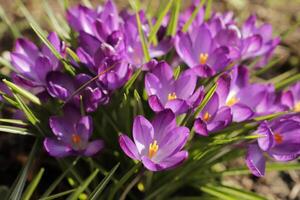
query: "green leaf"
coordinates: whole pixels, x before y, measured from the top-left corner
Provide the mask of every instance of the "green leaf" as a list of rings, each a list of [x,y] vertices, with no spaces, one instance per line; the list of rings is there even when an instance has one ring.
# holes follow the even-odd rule
[[[46,197],[38,199],[40,200],[50,200],[57,199],[71,193],[75,191],[75,189],[70,189],[72,190],[69,190],[59,193]]]
[[[189,27],[192,23],[194,19],[195,19],[198,14],[201,7],[203,7],[204,3],[205,5],[206,0],[200,0],[200,1],[197,6],[195,10],[193,12],[189,19],[184,25],[182,29],[183,32],[187,32],[188,31]]]
[[[44,168],[41,168],[39,172],[34,178],[32,181],[28,186],[25,191],[22,197],[22,200],[30,200],[31,197],[34,191],[38,185],[42,177],[44,172]]]
[[[276,83],[275,84],[275,89],[278,90],[279,90],[298,81],[300,80],[300,73],[298,73],[294,75],[289,78],[286,79],[281,81],[282,82]]]
[[[67,53],[71,56],[72,60],[73,58],[75,62],[79,63],[80,61],[79,57],[77,55],[73,50],[68,47],[66,49]]]
[[[209,20],[211,16],[212,2],[212,0],[208,0],[207,5],[206,3],[205,16],[205,21]]]
[[[38,97],[37,97],[33,94],[26,90],[5,79],[1,80],[10,88],[11,88],[11,90],[17,94],[19,94],[32,102],[38,105],[41,105],[41,103]]]
[[[201,103],[196,110],[194,116],[197,116],[202,110],[206,105],[212,97],[215,92],[217,88],[217,84],[215,83],[208,91],[205,96]]]
[[[89,200],[98,200],[102,191],[103,191],[105,187],[108,183],[116,171],[120,164],[119,162],[105,177],[99,184],[91,194],[89,198],[91,199]]]
[[[154,41],[156,37],[156,35],[160,27],[165,16],[166,16],[170,9],[173,3],[173,0],[169,0],[167,5],[166,5],[165,9],[161,10],[163,11],[159,13],[158,18],[155,24],[150,32],[149,39],[149,41],[150,43]]]
[[[36,125],[40,122],[39,121],[30,109],[18,95],[19,94],[13,94],[15,98],[17,103],[19,104],[20,108],[24,113],[31,124]]]
[[[232,197],[231,195],[227,194],[226,194],[215,189],[210,187],[204,186],[200,188],[202,191],[211,195],[220,198],[218,199],[227,200],[239,200],[237,199]]]
[[[31,169],[33,162],[34,159],[36,159],[36,155],[37,153],[40,149],[40,144],[41,146],[40,140],[37,139],[34,144],[32,149],[30,153],[27,161],[24,167],[20,173],[15,185],[12,189],[11,187],[11,192],[9,198],[11,200],[19,200],[21,197],[26,181],[30,169]]]
[[[273,65],[274,66],[282,60],[282,57],[277,57],[279,58],[275,58],[270,61],[263,67],[261,69],[254,72],[254,75],[257,76],[261,75],[268,71],[268,70],[273,69]]]
[[[139,14],[140,6],[140,4],[138,0],[129,0],[129,2],[134,10],[135,10],[136,15],[136,19],[138,28],[139,35],[142,46],[143,51],[144,55],[144,58],[146,62],[150,61],[151,57],[150,56],[148,45],[148,43],[146,39],[146,37],[142,28],[142,26]]]
[[[72,164],[68,166],[58,178],[52,183],[41,197],[42,198],[44,198],[48,196],[52,193],[59,183],[61,183],[61,182],[65,177],[77,163],[80,158],[81,157],[77,157],[72,163]]]
[[[209,185],[201,187],[201,190],[206,192],[212,195],[221,198],[228,199],[241,200],[239,199],[248,200],[266,200],[265,198],[258,195],[254,193],[247,191],[231,187],[226,186],[212,185]]]
[[[110,200],[112,200],[114,197],[116,193],[125,183],[138,169],[140,167],[140,163],[137,164],[130,169],[119,181],[112,189],[108,198]]]
[[[129,91],[135,81],[138,77],[142,71],[142,70],[140,67],[131,77],[127,82],[124,87],[125,89],[126,94],[128,94]]]
[[[23,120],[12,119],[0,118],[0,122],[3,123],[13,124],[26,126],[28,124],[22,121]]]
[[[48,0],[43,0],[43,5],[44,9],[43,9],[47,14],[52,25],[54,30],[62,37],[66,39],[70,39],[68,32],[70,31],[69,29],[67,30],[64,29],[65,27],[61,25],[57,18],[55,17],[59,14],[58,13],[54,13],[53,9],[51,7],[48,3]]]
[[[96,169],[82,184],[78,187],[77,188],[67,199],[68,200],[77,200],[77,199],[81,193],[83,193],[85,190],[96,176],[98,174],[99,170],[100,169]]]
[[[174,8],[172,10],[170,22],[167,28],[167,35],[171,36],[175,36],[175,35],[177,31],[178,21],[180,10],[181,4],[181,0],[174,0]]]
[[[34,134],[29,132],[28,131],[27,129],[13,126],[0,125],[0,132],[10,133],[13,134],[26,135],[30,135],[34,136]]]

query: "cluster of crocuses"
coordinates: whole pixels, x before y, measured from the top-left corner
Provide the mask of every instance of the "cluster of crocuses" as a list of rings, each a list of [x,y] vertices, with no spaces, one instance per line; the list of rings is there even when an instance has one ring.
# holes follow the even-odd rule
[[[119,144],[126,155],[135,160],[141,161],[146,168],[152,171],[157,171],[175,167],[188,158],[188,151],[184,149],[189,137],[190,128],[200,136],[208,136],[227,127],[233,122],[243,122],[259,116],[285,111],[294,112],[274,120],[262,122],[254,133],[260,135],[259,139],[249,145],[246,162],[250,170],[257,176],[264,176],[265,162],[262,152],[267,152],[274,160],[285,161],[297,158],[300,151],[300,116],[294,113],[300,110],[300,82],[283,93],[276,93],[273,84],[253,83],[249,82],[249,70],[246,63],[255,60],[254,70],[263,67],[268,61],[280,39],[272,37],[272,27],[267,24],[257,27],[255,16],[251,16],[240,28],[236,23],[232,13],[221,14],[215,12],[208,20],[204,20],[204,7],[200,10],[187,30],[182,31],[197,5],[193,5],[179,15],[176,36],[168,35],[166,30],[170,19],[169,14],[165,17],[158,31],[156,44],[148,43],[148,50],[152,61],[146,62],[142,45],[136,16],[126,10],[119,13],[113,1],[108,0],[103,7],[91,8],[80,5],[71,8],[67,11],[66,18],[76,39],[77,46],[72,46],[60,40],[56,33],[50,33],[48,39],[62,58],[69,60],[75,71],[75,76],[66,72],[61,61],[45,46],[40,48],[26,39],[18,39],[11,55],[11,62],[15,70],[12,78],[14,82],[36,94],[44,101],[55,99],[64,103],[63,115],[50,117],[49,124],[55,136],[44,140],[44,147],[51,156],[60,157],[78,154],[88,156],[94,155],[104,147],[104,141],[100,140],[89,141],[93,131],[92,117],[81,113],[82,107],[85,113],[92,113],[109,103],[115,91],[122,88],[129,79],[141,68],[144,75],[144,88],[147,94],[149,107],[155,112],[155,117],[151,122],[143,116],[135,116],[132,131],[133,140],[123,133],[119,138]],[[192,116],[201,103],[206,93],[202,83],[217,77],[217,89],[208,102],[193,120],[193,127],[180,126],[176,117]],[[157,19],[148,19],[143,10],[138,13],[145,37],[149,36],[152,25]],[[80,62],[76,62],[66,51],[67,47],[75,51]],[[179,75],[173,72],[178,64],[183,69]],[[171,59],[163,60],[167,55],[173,55]]]

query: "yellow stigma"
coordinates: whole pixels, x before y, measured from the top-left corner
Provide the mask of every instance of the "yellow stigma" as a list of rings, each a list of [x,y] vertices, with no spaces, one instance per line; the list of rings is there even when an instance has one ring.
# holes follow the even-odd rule
[[[204,112],[206,113],[203,115],[203,121],[208,122],[210,120],[211,116],[208,112]]]
[[[294,111],[296,112],[300,112],[300,102],[297,102],[294,107]]]
[[[281,144],[283,142],[283,138],[282,135],[278,134],[280,133],[275,133],[274,135],[274,139],[276,143]]]
[[[226,103],[226,105],[230,107],[237,103],[239,101],[238,98],[237,98],[234,96],[230,98]]]
[[[153,144],[152,142],[149,146],[149,150],[148,155],[150,159],[156,154],[159,148],[158,144],[157,146],[157,141],[155,140],[154,139]]]
[[[204,65],[205,64],[206,64],[208,58],[208,54],[206,53],[201,53],[199,57],[199,60],[200,64]]]
[[[177,99],[176,93],[174,92],[170,93],[168,95],[168,100],[173,100]]]
[[[75,144],[79,144],[81,141],[81,137],[77,134],[72,134],[71,138],[73,143]]]

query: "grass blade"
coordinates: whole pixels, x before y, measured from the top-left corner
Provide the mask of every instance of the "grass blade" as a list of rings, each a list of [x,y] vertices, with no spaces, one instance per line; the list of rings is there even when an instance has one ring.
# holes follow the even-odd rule
[[[132,7],[135,11],[136,15],[136,19],[138,28],[139,35],[142,47],[144,55],[144,58],[146,62],[150,61],[151,57],[150,56],[148,45],[148,43],[146,39],[146,37],[142,28],[142,26],[139,14],[140,6],[140,2],[136,0],[129,0],[129,2]]]
[[[27,129],[23,128],[17,127],[12,126],[0,125],[0,132],[10,133],[13,134],[26,135],[30,135],[34,136],[34,134],[33,133],[29,133]]]
[[[42,177],[44,172],[44,168],[41,168],[39,172],[34,178],[32,181],[28,186],[25,191],[22,197],[22,200],[30,200],[31,197],[34,191],[38,185]]]
[[[50,185],[46,191],[41,197],[42,198],[44,198],[50,195],[52,192],[63,179],[70,171],[77,163],[80,158],[81,157],[77,157],[67,169],[65,169],[63,173]]]
[[[5,79],[1,80],[14,92],[21,95],[22,96],[34,103],[38,105],[41,105],[41,103],[38,97],[37,97],[33,94],[26,90]]]
[[[171,36],[175,36],[177,29],[179,15],[181,4],[181,0],[174,0],[174,8],[172,10],[171,16],[170,23],[167,29],[167,35]]]
[[[193,21],[196,17],[199,12],[200,8],[203,7],[204,3],[205,5],[206,0],[200,0],[199,4],[197,6],[193,12],[189,19],[184,25],[182,29],[183,32],[187,32],[189,28],[189,27],[192,23]]]
[[[34,144],[32,149],[29,155],[28,160],[24,167],[20,173],[19,177],[14,188],[12,188],[12,191],[9,198],[11,200],[19,200],[21,197],[26,181],[27,176],[29,171],[30,170],[33,163],[34,158],[35,159],[41,144],[40,145],[40,140],[37,139]]]
[[[77,188],[72,195],[71,195],[66,199],[69,200],[77,200],[77,199],[81,193],[85,191],[85,190],[96,176],[98,174],[99,170],[100,169],[96,169],[82,184],[78,187]]]
[[[114,173],[115,173],[118,168],[120,164],[119,162],[105,177],[99,184],[96,188],[92,193],[90,196],[90,200],[95,200],[99,199],[99,197],[101,193],[112,177]]]
[[[112,191],[111,191],[109,196],[108,199],[111,200],[114,198],[115,194],[125,183],[136,171],[140,166],[140,163],[138,163],[129,170],[112,189]]]
[[[71,193],[75,191],[75,189],[70,189],[72,190],[69,190],[59,193],[43,198],[38,199],[40,200],[50,200],[57,199]]]
[[[213,188],[206,186],[204,186],[200,188],[202,191],[206,193],[216,197],[223,200],[239,200],[237,199],[232,197],[231,195],[225,194],[224,193],[217,190]]]
[[[208,0],[207,5],[206,3],[205,16],[205,21],[209,20],[211,16],[212,2],[212,0]]]
[[[66,62],[62,56],[55,48],[47,38],[43,32],[41,28],[34,23],[30,23],[30,25],[31,27],[44,44],[48,47],[55,57],[61,61],[64,65],[65,70],[71,74],[71,75],[75,75],[75,70],[67,61]]]
[[[166,16],[170,9],[173,3],[173,0],[169,0],[168,4],[166,5],[165,9],[161,10],[163,11],[159,13],[158,18],[155,24],[150,32],[149,39],[150,44],[152,42],[156,39],[156,35],[160,27],[165,16]]]
[[[300,80],[300,74],[298,73],[294,75],[289,78],[286,79],[281,81],[282,82],[275,83],[275,89],[278,90],[279,90],[298,81]]]
[[[25,126],[28,124],[22,121],[23,120],[12,119],[0,118],[0,123],[6,123],[10,124],[21,125]]]

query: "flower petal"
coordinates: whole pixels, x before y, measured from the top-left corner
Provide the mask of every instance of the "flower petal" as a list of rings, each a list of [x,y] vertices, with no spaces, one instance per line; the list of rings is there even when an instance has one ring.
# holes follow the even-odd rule
[[[71,148],[57,140],[49,139],[51,138],[46,138],[44,141],[44,146],[46,150],[51,156],[58,157],[63,157],[67,156],[72,155],[72,148]]]
[[[135,160],[140,160],[140,158],[138,150],[136,146],[131,139],[127,136],[123,134],[121,135],[120,135],[119,139],[119,143],[121,148],[126,155]]]
[[[96,140],[91,142],[90,142],[86,148],[83,154],[86,156],[91,156],[97,153],[102,149],[104,148],[104,142],[101,140]]]
[[[140,155],[144,155],[148,154],[148,148],[151,142],[152,144],[154,137],[154,129],[152,125],[147,119],[142,116],[138,116],[136,117],[135,117],[133,125],[133,135],[134,143],[136,144],[138,151]]]
[[[263,154],[259,148],[256,144],[251,144],[253,145],[249,145],[246,157],[246,163],[253,175],[260,177],[264,176],[265,172],[265,159],[263,156]]]

